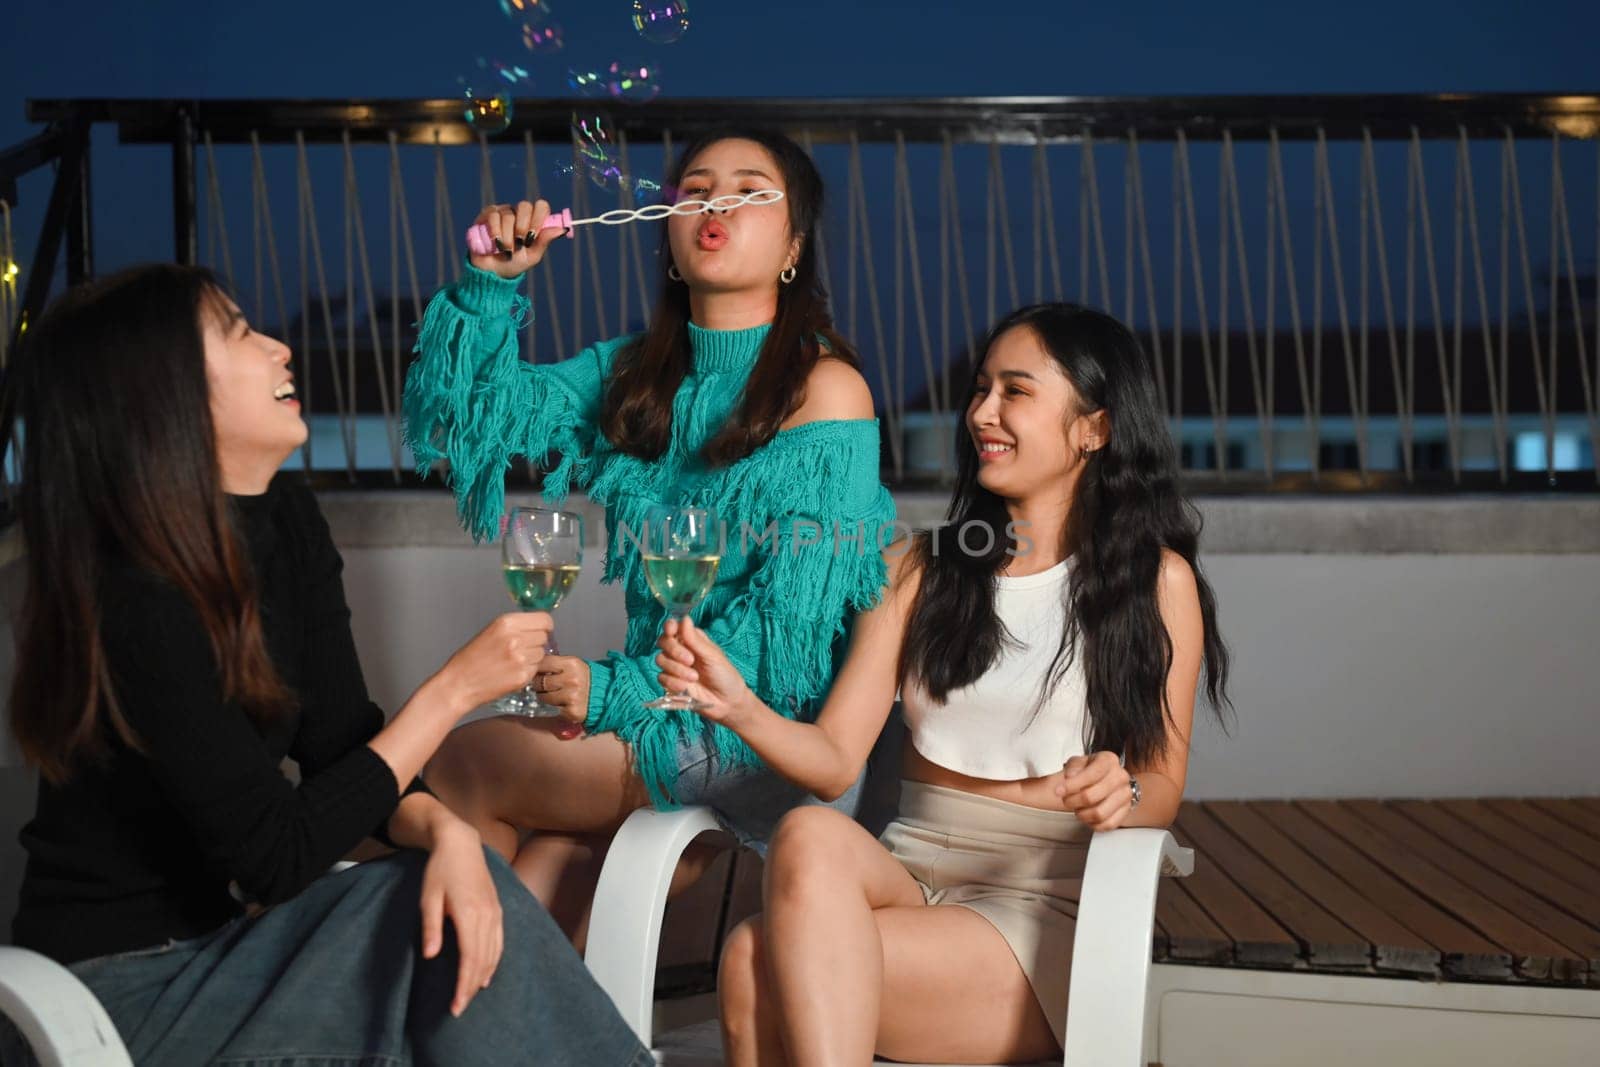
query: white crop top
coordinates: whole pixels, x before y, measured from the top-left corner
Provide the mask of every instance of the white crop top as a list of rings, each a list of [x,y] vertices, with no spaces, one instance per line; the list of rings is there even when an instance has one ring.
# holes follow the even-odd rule
[[[903,712],[912,743],[920,754],[937,765],[968,776],[1009,782],[1058,772],[1069,757],[1084,754],[1086,687],[1080,654],[1076,654],[1046,703],[1034,714],[1039,695],[1063,635],[1068,564],[1065,560],[1045,572],[1021,577],[997,576],[995,611],[1014,641],[1003,644],[996,662],[975,683],[950,692],[943,703],[936,702],[915,678],[906,679],[902,693]]]

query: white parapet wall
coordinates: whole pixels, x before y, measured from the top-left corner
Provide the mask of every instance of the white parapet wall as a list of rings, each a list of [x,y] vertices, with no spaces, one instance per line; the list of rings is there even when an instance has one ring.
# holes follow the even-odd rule
[[[1190,793],[1195,797],[1555,795],[1595,792],[1600,744],[1600,695],[1592,665],[1600,623],[1600,500],[1581,498],[1208,497],[1199,502],[1206,523],[1201,562],[1216,591],[1222,631],[1233,653],[1231,736],[1203,727],[1191,764]],[[328,493],[322,498],[347,562],[346,580],[369,684],[379,702],[391,709],[492,615],[509,607],[493,546],[474,546],[457,528],[444,495]],[[598,512],[580,501],[572,506],[590,513],[588,557],[578,586],[556,614],[561,650],[596,657],[623,639],[621,590],[599,584],[603,529]],[[902,517],[920,526],[941,516],[943,497],[905,494],[899,499]]]
[[[1592,1067],[1600,1037],[1600,993],[1595,990],[1460,982],[1442,983],[1374,977],[1156,964],[1152,969],[1146,1020],[1145,1058],[1168,1067],[1344,1067],[1355,1064],[1404,1064],[1408,1067],[1452,1067],[1463,1064],[1510,1064],[1549,1067]]]
[[[1202,563],[1217,592],[1221,627],[1234,656],[1232,735],[1202,727],[1190,767],[1191,797],[1556,795],[1595,794],[1600,753],[1600,688],[1595,681],[1596,634],[1600,632],[1600,500],[1593,497],[1218,497],[1203,498]],[[455,523],[450,498],[442,492],[330,491],[320,497],[346,561],[345,581],[368,685],[379,704],[391,710],[494,614],[509,609],[495,546],[472,544]],[[623,632],[621,590],[600,584],[603,526],[597,509],[579,498],[571,504],[589,516],[587,559],[577,586],[556,615],[561,650],[593,657],[619,645]],[[8,742],[0,745],[0,940],[6,936],[22,861],[15,835],[32,807],[32,776],[18,767]],[[932,522],[943,512],[943,496],[909,493],[899,497],[901,515],[915,526]],[[0,569],[0,599],[14,606],[16,567]],[[11,641],[0,641],[0,674],[9,679]]]

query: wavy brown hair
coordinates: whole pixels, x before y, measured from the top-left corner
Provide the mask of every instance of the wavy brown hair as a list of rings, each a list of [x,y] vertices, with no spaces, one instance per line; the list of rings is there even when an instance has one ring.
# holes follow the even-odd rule
[[[770,441],[804,401],[807,378],[824,353],[859,368],[859,357],[835,330],[826,293],[819,279],[817,245],[824,198],[823,182],[812,159],[791,138],[770,129],[729,127],[708,132],[686,145],[669,173],[665,189],[676,190],[689,164],[708,147],[723,140],[742,139],[760,144],[774,159],[784,179],[791,235],[803,237],[793,282],[779,286],[776,315],[745,388],[738,410],[703,448],[702,458],[716,467],[733,463]],[[661,456],[670,444],[674,397],[692,365],[688,328],[690,309],[688,287],[666,275],[672,261],[663,222],[660,295],[645,331],[619,353],[604,399],[601,429],[618,449],[648,460]]]
[[[26,589],[18,631],[17,668],[11,690],[12,728],[24,755],[51,782],[65,781],[80,762],[105,756],[114,738],[137,749],[139,741],[120,709],[101,637],[100,596],[108,572],[129,565],[171,583],[193,607],[209,635],[224,695],[260,721],[292,708],[293,700],[268,655],[260,622],[257,585],[221,486],[204,359],[203,322],[228,306],[215,277],[201,268],[148,264],[69,291],[26,334],[12,370],[25,443],[18,511],[26,546]]]
[[[1201,516],[1180,490],[1175,450],[1157,396],[1153,367],[1132,332],[1108,314],[1067,303],[1046,303],[1017,308],[992,328],[980,349],[979,365],[1002,335],[1019,328],[1031,330],[1074,387],[1083,413],[1104,410],[1111,428],[1106,445],[1090,453],[1073,498],[1060,552],[1074,561],[1061,609],[1065,620],[1061,643],[1043,680],[1037,712],[1076,656],[1083,665],[1087,690],[1085,750],[1122,752],[1132,767],[1165,754],[1170,709],[1165,688],[1174,650],[1159,608],[1158,584],[1163,548],[1177,552],[1193,570],[1203,623],[1202,696],[1227,728],[1229,653],[1218,629],[1216,599],[1198,559]],[[916,677],[937,701],[983,676],[1013,640],[996,613],[996,575],[1020,548],[1012,537],[1005,502],[978,482],[978,452],[965,418],[957,431],[957,479],[944,527],[918,536],[911,558],[923,575],[904,641],[902,677]],[[988,528],[987,551],[964,551],[960,531],[971,525]]]

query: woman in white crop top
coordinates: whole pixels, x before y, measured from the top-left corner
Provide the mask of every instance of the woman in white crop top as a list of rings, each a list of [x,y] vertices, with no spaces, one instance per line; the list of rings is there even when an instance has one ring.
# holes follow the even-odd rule
[[[897,818],[878,839],[832,808],[805,806],[786,815],[769,847],[764,914],[738,927],[725,945],[718,984],[728,1064],[865,1064],[875,1055],[920,1062],[1029,1062],[1061,1054],[1076,902],[1090,835],[1122,826],[1168,826],[1179,810],[1198,688],[1219,713],[1226,705],[1227,652],[1216,629],[1214,597],[1196,562],[1199,518],[1178,490],[1175,456],[1149,363],[1132,334],[1111,316],[1068,304],[1040,304],[1014,311],[990,331],[968,405],[947,525],[890,548],[891,586],[881,605],[855,620],[849,655],[814,725],[786,718],[762,705],[719,649],[691,624],[668,625],[658,658],[664,687],[688,690],[708,706],[702,714],[734,730],[781,775],[829,799],[854,783],[900,691],[909,731]]]

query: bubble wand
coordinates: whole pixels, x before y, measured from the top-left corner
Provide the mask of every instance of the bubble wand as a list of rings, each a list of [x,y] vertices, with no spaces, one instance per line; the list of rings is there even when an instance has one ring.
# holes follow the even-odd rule
[[[759,206],[776,203],[784,199],[784,193],[774,188],[744,194],[718,197],[711,200],[685,199],[671,205],[657,204],[635,209],[614,209],[597,216],[573,219],[569,207],[550,214],[543,222],[540,229],[564,229],[568,237],[575,237],[575,227],[593,224],[613,226],[636,221],[655,221],[674,214],[688,216],[712,211],[723,213],[745,205]],[[488,255],[498,251],[485,223],[477,223],[467,231],[467,245],[474,255]]]

